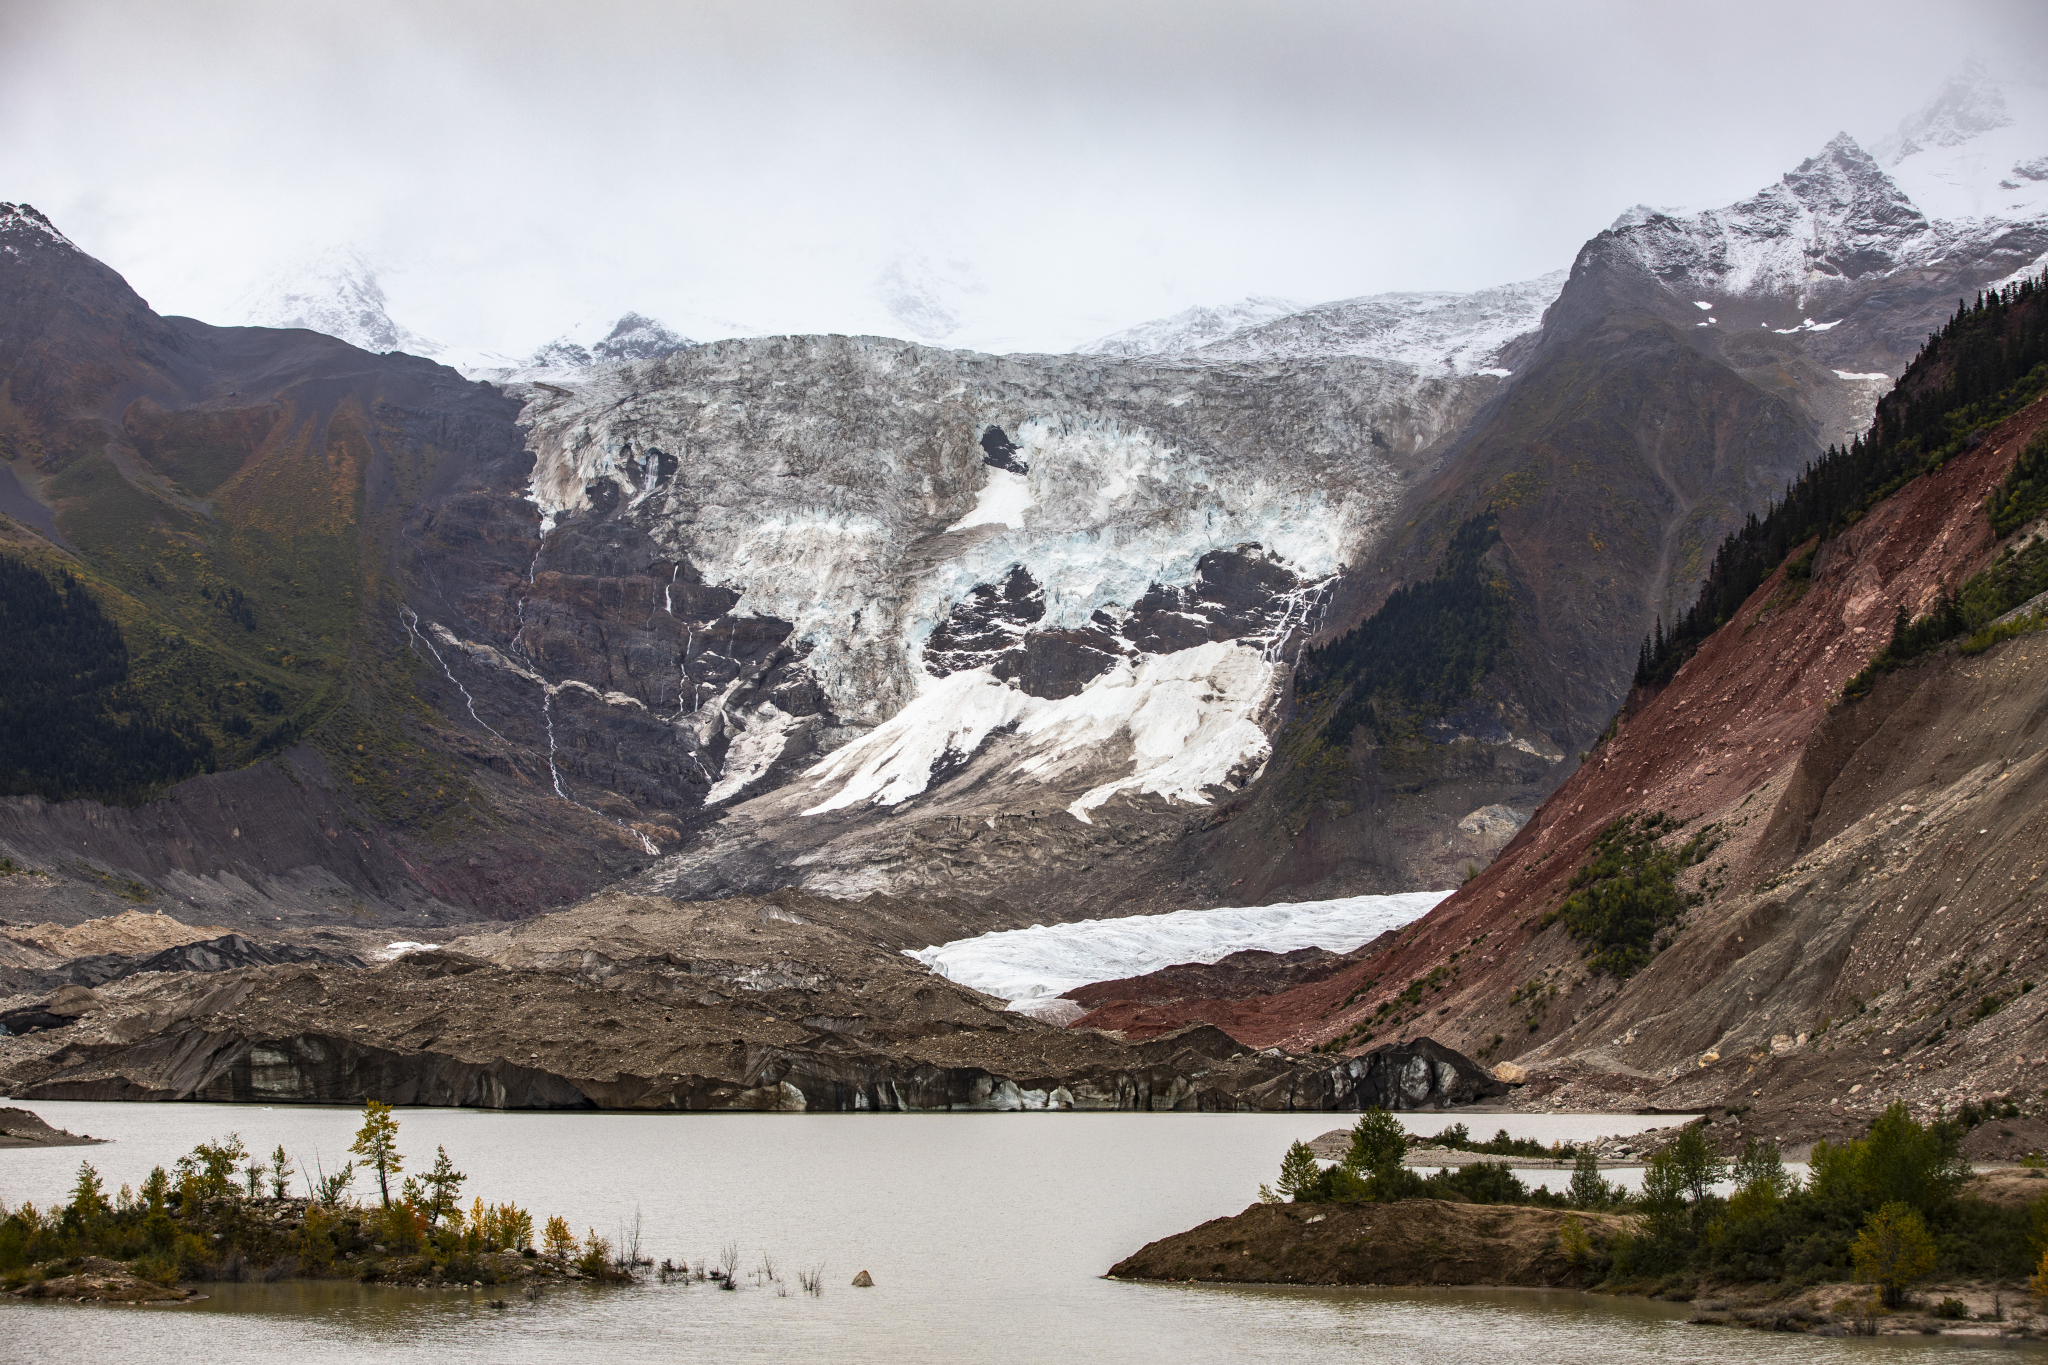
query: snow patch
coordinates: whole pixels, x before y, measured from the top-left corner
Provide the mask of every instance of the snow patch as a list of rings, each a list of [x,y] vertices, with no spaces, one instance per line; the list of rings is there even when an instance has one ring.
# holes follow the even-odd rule
[[[866,804],[893,806],[925,792],[936,769],[975,753],[996,731],[1014,726],[1016,749],[998,771],[1048,784],[1111,764],[1129,762],[1127,774],[1093,786],[1066,808],[1080,821],[1121,791],[1207,805],[1209,787],[1251,780],[1271,750],[1258,720],[1273,695],[1280,668],[1246,643],[1220,640],[1170,654],[1122,658],[1074,696],[1055,700],[1032,697],[981,668],[921,680],[917,696],[895,716],[819,762],[804,775],[821,799],[801,813],[809,816]]]
[[[1347,953],[1385,932],[1414,922],[1452,892],[1427,891],[1253,907],[1188,910],[1153,916],[1130,916],[991,933],[905,953],[940,975],[1000,999],[1016,1002],[1043,1000],[1094,982],[1140,975],[1181,963],[1211,963],[1238,951],[1257,949],[1279,953],[1311,946]]]
[[[947,528],[948,534],[984,525],[1001,525],[1017,531],[1024,528],[1026,512],[1035,504],[1028,478],[1012,471],[987,466],[987,480],[978,493],[975,507],[960,521]]]
[[[771,702],[764,702],[743,718],[744,727],[729,743],[718,780],[706,793],[705,806],[715,805],[736,795],[768,772],[785,751],[789,731],[801,719],[783,711]],[[725,718],[730,724],[736,719],[727,713]]]
[[[382,949],[373,951],[371,955],[374,960],[389,961],[409,953],[439,949],[440,944],[406,940],[390,942]]]
[[[1875,382],[1891,383],[1891,377],[1887,372],[1850,372],[1837,369],[1832,372],[1839,378],[1848,381]]]

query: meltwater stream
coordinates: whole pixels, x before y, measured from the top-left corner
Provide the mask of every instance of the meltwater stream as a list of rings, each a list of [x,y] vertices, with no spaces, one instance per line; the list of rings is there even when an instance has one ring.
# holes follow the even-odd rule
[[[609,1291],[563,1289],[495,1311],[481,1293],[400,1291],[343,1283],[210,1286],[207,1302],[168,1308],[26,1304],[0,1296],[0,1360],[23,1365],[204,1360],[213,1365],[383,1361],[468,1361],[937,1362],[1429,1362],[1443,1365],[1840,1362],[1956,1349],[1942,1342],[1830,1341],[1683,1326],[1680,1307],[1557,1292],[1260,1289],[1106,1282],[1102,1271],[1146,1241],[1243,1208],[1289,1143],[1344,1123],[1341,1115],[631,1115],[400,1110],[409,1167],[444,1144],[477,1192],[612,1234],[639,1208],[646,1254],[699,1260],[736,1241],[748,1269],[767,1251],[791,1282],[787,1298],[743,1280],[739,1292],[655,1284]],[[359,1116],[342,1109],[35,1103],[49,1123],[117,1141],[93,1148],[0,1151],[0,1201],[60,1202],[81,1159],[90,1159],[115,1187],[232,1128],[260,1152],[282,1142],[301,1164],[336,1167]],[[1467,1121],[1546,1140],[1654,1126],[1655,1117],[1471,1116]],[[823,1263],[827,1290],[816,1300],[796,1292],[794,1271]],[[1404,1117],[1430,1133],[1449,1119],[1433,1114]],[[875,1289],[848,1287],[859,1269],[871,1271]]]

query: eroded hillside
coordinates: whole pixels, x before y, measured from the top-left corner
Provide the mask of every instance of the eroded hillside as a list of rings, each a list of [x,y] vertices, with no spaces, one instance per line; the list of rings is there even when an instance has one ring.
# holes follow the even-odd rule
[[[2036,1088],[2048,1059],[2039,956],[2048,854],[2048,645],[2041,597],[2017,602],[2042,558],[2039,490],[2014,466],[2048,451],[2040,369],[2014,388],[1977,399],[1953,378],[1967,310],[1954,344],[1928,350],[1890,403],[1961,394],[1938,467],[1847,511],[1827,538],[1798,545],[1666,685],[1639,693],[1589,758],[1487,870],[1390,945],[1339,975],[1276,996],[1205,1007],[1198,1013],[1249,1042],[1344,1051],[1423,1033],[1529,1072],[1523,1103],[1727,1106],[1743,1131],[1801,1138],[1857,1131],[1894,1098],[1927,1108]],[[1976,328],[2004,346],[2031,335],[2048,300],[2037,280],[2003,316]],[[1946,644],[1931,622],[2003,574],[2002,617],[1955,627]],[[2012,415],[1972,428],[1967,414],[2024,402]],[[1186,1004],[1150,1012],[1148,1028],[1197,1013]],[[1918,631],[1932,642],[1916,656],[1896,643]],[[1896,664],[1864,672],[1887,647]]]

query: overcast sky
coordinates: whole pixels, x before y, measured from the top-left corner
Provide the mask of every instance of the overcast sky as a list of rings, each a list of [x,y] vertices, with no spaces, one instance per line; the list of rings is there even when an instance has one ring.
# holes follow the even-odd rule
[[[896,283],[923,289],[961,320],[952,341],[1054,350],[1180,308],[1256,294],[1314,301],[1396,289],[1468,289],[1556,270],[1629,204],[1718,205],[1755,191],[1844,128],[1870,142],[1920,105],[1971,55],[2044,69],[2048,29],[2037,2],[1518,4],[916,2],[811,4],[399,3],[0,2],[0,199],[33,202],[84,248],[119,269],[159,309],[225,322],[254,280],[324,247],[351,243],[382,264],[394,314],[421,333],[460,345],[525,350],[577,323],[636,307],[692,330],[893,331],[882,299]]]

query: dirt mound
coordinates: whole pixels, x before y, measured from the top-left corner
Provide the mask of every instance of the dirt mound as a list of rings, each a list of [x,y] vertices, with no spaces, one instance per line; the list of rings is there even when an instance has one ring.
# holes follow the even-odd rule
[[[17,1297],[34,1300],[124,1303],[159,1303],[182,1302],[205,1296],[190,1288],[170,1287],[135,1276],[124,1265],[90,1256],[76,1272],[32,1283],[15,1292]]]
[[[53,1128],[34,1112],[18,1108],[0,1108],[0,1148],[17,1147],[43,1147],[85,1145],[95,1145],[103,1141]]]
[[[166,915],[129,911],[72,925],[44,923],[28,927],[9,927],[0,934],[65,960],[102,955],[146,955],[227,934],[229,930],[222,926],[196,927]]]
[[[1597,1243],[1624,1229],[1630,1220],[1603,1214],[1574,1213],[1526,1206],[1461,1204],[1435,1200],[1413,1200],[1389,1204],[1254,1204],[1245,1211],[1154,1242],[1110,1268],[1111,1279],[1195,1280],[1278,1284],[1555,1286],[1579,1284],[1581,1278],[1559,1248],[1558,1229],[1567,1216],[1580,1219]]]
[[[1974,1161],[2013,1161],[2048,1153],[2048,1122],[2039,1117],[1989,1118],[1965,1134],[1961,1149],[1964,1155]],[[2036,1192],[2048,1192],[2048,1187],[2036,1187]]]

